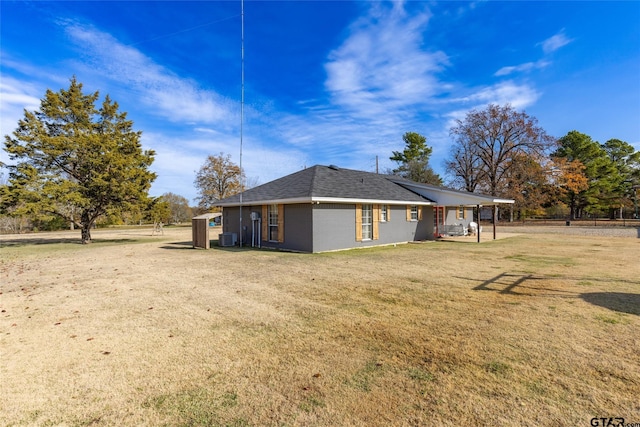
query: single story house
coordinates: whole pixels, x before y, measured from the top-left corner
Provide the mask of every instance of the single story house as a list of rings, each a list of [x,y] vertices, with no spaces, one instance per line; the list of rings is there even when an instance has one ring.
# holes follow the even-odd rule
[[[238,233],[243,245],[260,246],[311,253],[435,239],[441,235],[465,233],[473,219],[474,208],[482,205],[487,206],[514,201],[413,182],[399,177],[329,166],[316,165],[221,200],[214,205],[223,208],[223,233]]]

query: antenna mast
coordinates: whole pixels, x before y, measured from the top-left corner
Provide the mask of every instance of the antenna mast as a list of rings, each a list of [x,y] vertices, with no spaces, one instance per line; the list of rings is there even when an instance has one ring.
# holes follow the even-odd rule
[[[244,181],[244,173],[242,165],[243,132],[244,112],[244,0],[241,0],[241,100],[240,123],[240,154],[239,158],[240,176],[240,190],[239,223],[239,247],[242,247],[243,241],[243,224],[242,211],[243,203]]]

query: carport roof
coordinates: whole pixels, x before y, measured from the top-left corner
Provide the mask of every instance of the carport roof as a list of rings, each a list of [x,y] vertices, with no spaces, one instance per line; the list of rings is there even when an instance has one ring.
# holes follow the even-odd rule
[[[476,205],[490,206],[500,204],[513,204],[515,200],[491,196],[479,193],[474,193],[426,184],[418,183],[395,176],[389,176],[388,179],[406,188],[423,196],[431,199],[437,202],[437,205],[446,206],[478,206]]]

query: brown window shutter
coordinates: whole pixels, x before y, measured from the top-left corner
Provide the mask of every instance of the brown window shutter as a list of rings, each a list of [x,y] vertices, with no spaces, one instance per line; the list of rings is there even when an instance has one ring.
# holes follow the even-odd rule
[[[380,209],[380,205],[373,205],[373,212],[372,237],[373,240],[378,240],[379,238],[379,229]]]
[[[411,205],[407,205],[406,208],[406,221],[411,221]]]
[[[418,211],[418,219],[419,221],[422,220],[423,206],[419,206],[417,207]]]
[[[263,204],[262,209],[262,239],[263,241],[267,241],[269,240],[268,231],[268,206]]]
[[[278,242],[280,243],[284,242],[284,205],[281,204],[277,206],[278,212]]]
[[[361,240],[362,242],[362,205],[360,204],[356,204],[355,207],[355,221],[356,237],[356,241],[360,242]]]
[[[391,206],[389,205],[387,205],[387,222],[391,221]]]
[[[467,217],[467,211],[466,207],[463,207],[463,219],[466,219]]]

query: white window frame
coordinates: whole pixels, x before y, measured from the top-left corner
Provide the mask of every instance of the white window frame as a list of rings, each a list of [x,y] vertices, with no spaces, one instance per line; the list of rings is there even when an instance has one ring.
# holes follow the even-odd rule
[[[411,205],[410,210],[410,215],[411,221],[418,221],[419,217],[419,210],[418,205]]]
[[[380,208],[380,222],[387,222],[388,220],[388,212],[389,206],[387,205],[381,205]]]
[[[457,210],[457,219],[464,219],[465,217],[465,207],[463,206],[459,206]]]
[[[267,216],[268,225],[267,229],[268,233],[268,241],[273,242],[278,242],[278,204],[272,204],[268,205]],[[275,234],[275,238],[273,237]]]
[[[373,205],[369,204],[362,204],[362,240],[364,241],[373,240]]]

